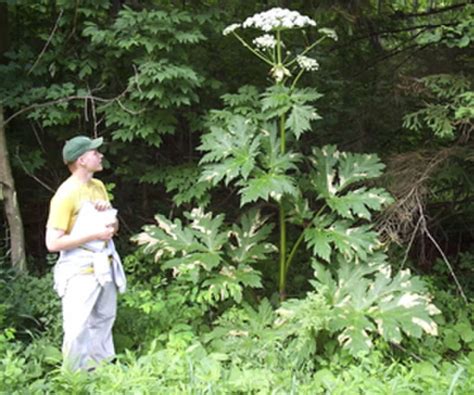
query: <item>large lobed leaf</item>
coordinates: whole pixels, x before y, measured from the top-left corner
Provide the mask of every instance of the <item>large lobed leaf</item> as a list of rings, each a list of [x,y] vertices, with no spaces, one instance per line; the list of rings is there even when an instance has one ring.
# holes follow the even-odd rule
[[[211,213],[205,213],[200,209],[196,209],[184,214],[189,223],[184,226],[179,218],[171,221],[160,215],[155,216],[157,224],[144,227],[144,231],[135,237],[135,241],[144,246],[144,252],[154,254],[156,261],[162,261],[162,269],[171,269],[177,280],[195,286],[194,290],[197,302],[205,302],[211,304],[231,298],[237,302],[242,301],[242,293],[245,287],[261,287],[260,272],[252,268],[249,264],[266,258],[267,254],[274,250],[274,246],[264,241],[271,230],[271,226],[267,225],[257,210],[253,210],[242,217],[241,224],[234,224],[230,232],[224,223],[224,216],[220,215],[213,217]]]
[[[204,164],[204,170],[199,181],[207,181],[215,185],[225,178],[225,184],[228,184],[237,177],[241,177],[246,180],[255,166],[256,158],[259,152],[260,140],[260,136],[256,135],[254,126],[241,116],[236,116],[231,119],[227,128],[215,127],[211,127],[211,132],[203,136],[201,145],[197,149],[206,152],[199,163]]]
[[[377,254],[365,264],[354,265],[340,258],[340,267],[334,275],[323,265],[314,260],[315,280],[311,282],[318,292],[324,294],[333,310],[330,315],[330,320],[328,327],[332,332],[338,334],[338,339],[342,346],[354,355],[367,352],[372,346],[372,339],[375,334],[382,336],[385,340],[396,343],[400,343],[402,339],[402,333],[415,337],[420,337],[424,332],[431,335],[437,335],[437,325],[430,316],[440,313],[438,309],[432,304],[424,285],[417,277],[412,276],[408,270],[400,271],[397,275],[392,276],[390,266],[386,263],[384,254]]]
[[[311,130],[311,121],[321,119],[314,107],[310,104],[323,96],[315,90],[310,88],[300,89],[293,89],[278,84],[267,89],[262,96],[262,110],[266,112],[267,119],[283,116],[287,118],[284,126],[293,133],[298,140],[304,132]]]
[[[336,220],[331,216],[321,216],[314,219],[312,226],[306,228],[304,237],[308,247],[312,249],[314,254],[326,261],[330,263],[333,251],[337,251],[350,261],[363,261],[379,246],[378,235],[369,225],[354,225],[351,221],[345,220]]]

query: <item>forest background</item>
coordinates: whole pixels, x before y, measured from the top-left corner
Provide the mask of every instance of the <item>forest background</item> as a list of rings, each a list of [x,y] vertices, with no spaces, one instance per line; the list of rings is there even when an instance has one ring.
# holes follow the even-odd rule
[[[474,116],[473,70],[474,8],[469,2],[436,0],[258,1],[131,1],[112,0],[12,1],[0,1],[0,199],[5,212],[0,221],[0,392],[17,393],[471,393],[474,386],[473,232],[473,156],[471,135]],[[93,375],[60,371],[60,303],[53,292],[51,272],[56,256],[45,251],[44,236],[49,200],[68,172],[59,156],[64,140],[79,133],[104,137],[105,170],[100,174],[119,213],[121,228],[117,241],[129,279],[129,291],[120,298],[115,334],[119,364],[101,366]],[[288,8],[310,18],[294,26],[259,32],[258,19],[242,21],[274,7]]]

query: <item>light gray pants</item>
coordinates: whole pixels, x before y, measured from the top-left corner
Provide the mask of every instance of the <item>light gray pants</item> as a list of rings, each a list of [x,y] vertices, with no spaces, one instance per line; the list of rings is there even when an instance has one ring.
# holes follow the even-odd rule
[[[117,294],[116,285],[112,282],[108,282],[101,286],[93,274],[79,274],[69,279],[64,296],[62,298],[63,324],[64,336],[62,349],[64,357],[64,366],[72,370],[83,369],[94,365],[106,358],[112,358],[115,354],[112,336],[112,329],[116,314]]]

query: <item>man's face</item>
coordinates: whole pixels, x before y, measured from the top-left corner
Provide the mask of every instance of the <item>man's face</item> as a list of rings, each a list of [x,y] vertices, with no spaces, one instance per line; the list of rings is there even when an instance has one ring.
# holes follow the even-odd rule
[[[102,162],[103,154],[98,151],[99,150],[94,149],[86,152],[78,158],[78,164],[83,167],[87,170],[92,173],[97,172],[103,170]]]

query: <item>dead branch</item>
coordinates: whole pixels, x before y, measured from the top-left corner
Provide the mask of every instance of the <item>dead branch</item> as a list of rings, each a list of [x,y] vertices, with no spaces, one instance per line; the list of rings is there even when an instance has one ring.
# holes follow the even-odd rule
[[[28,72],[27,75],[29,75],[33,70],[39,62],[39,61],[46,51],[58,27],[59,23],[64,11],[65,10],[61,9],[60,13],[52,30],[42,50],[33,65]]]
[[[460,283],[446,255],[431,233],[428,226],[428,219],[425,213],[426,200],[429,192],[428,183],[433,175],[447,159],[460,153],[463,148],[454,146],[436,152],[426,151],[420,151],[402,154],[389,160],[389,168],[386,175],[391,181],[388,188],[396,200],[377,221],[377,227],[384,242],[395,242],[400,245],[407,245],[402,263],[402,268],[405,264],[409,253],[417,236],[421,237],[425,236],[429,239],[441,256],[455,282],[461,296],[467,304],[467,299]]]

